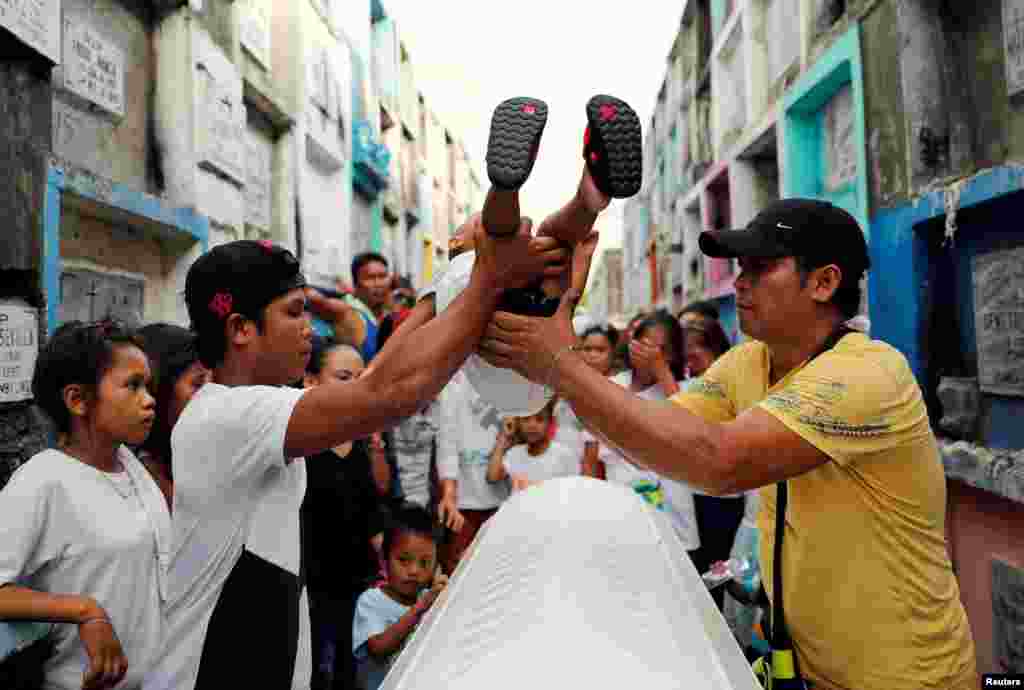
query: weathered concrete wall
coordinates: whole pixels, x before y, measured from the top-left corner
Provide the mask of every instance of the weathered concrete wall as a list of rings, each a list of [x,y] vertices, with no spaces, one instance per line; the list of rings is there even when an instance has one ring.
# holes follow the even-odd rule
[[[1009,162],[1024,160],[1024,101],[1007,96],[1001,0],[980,0],[976,3],[936,3],[926,0],[868,3],[871,7],[862,25],[869,168],[871,172],[872,212],[898,205],[945,181]]]
[[[854,24],[858,22],[877,5],[890,3],[897,0],[802,0],[802,18],[806,25],[806,29],[803,33],[804,39],[804,67],[812,65],[826,50]]]
[[[0,206],[4,211],[3,240],[0,244],[0,297],[21,300],[43,312],[44,299],[39,289],[41,257],[41,212],[45,190],[45,159],[50,146],[51,120],[51,89],[48,77],[48,64],[27,53],[25,59],[0,61]],[[0,403],[0,487],[4,486],[15,469],[46,446],[46,429],[40,413],[30,402]],[[44,332],[45,318],[40,316],[40,343]]]
[[[147,16],[113,0],[62,0],[62,18],[65,35],[63,46],[65,64],[72,58],[71,32],[84,28],[113,46],[122,54],[124,115],[115,114],[107,111],[72,90],[67,67],[59,66],[54,69],[53,126],[53,151],[63,158],[137,191],[160,193],[152,172],[150,145],[151,105],[155,71]]]
[[[210,38],[225,54],[230,55],[234,53],[237,37],[234,9],[234,3],[221,0],[205,0],[201,3],[202,9],[192,15]]]
[[[971,168],[971,139],[968,121],[966,90],[960,64],[970,56],[959,54],[961,45],[949,16],[929,0],[902,0],[896,7],[899,29],[900,69],[902,77],[903,110],[907,119],[906,130],[911,193],[916,193],[934,179],[969,173]]]
[[[1002,5],[1000,0],[979,0],[958,8],[957,22],[963,33],[969,99],[971,104],[971,131],[975,134],[974,151],[976,168],[980,169],[999,164],[1009,159],[1018,161],[1024,159],[1024,104],[1019,102],[1011,103],[1008,97],[1005,74],[1002,23]]]
[[[157,61],[157,82],[155,96],[156,137],[162,152],[161,165],[167,187],[167,198],[175,205],[194,209],[210,218],[210,241],[213,245],[246,236],[246,202],[247,110],[242,77],[232,59],[238,52],[236,45],[227,50],[222,47],[224,36],[213,36],[206,29],[214,9],[199,17],[186,6],[163,18],[154,32]]]
[[[372,243],[372,229],[373,223],[372,216],[373,212],[372,207],[367,201],[358,195],[354,195],[351,207],[351,220],[349,242],[350,257],[359,253],[370,250]],[[435,228],[435,246],[447,246],[439,243]],[[444,228],[444,238],[447,239],[447,225],[445,221]]]
[[[50,82],[28,62],[0,62],[0,209],[4,209],[3,242],[0,242],[0,268],[34,270],[38,268],[41,253],[39,241],[40,213],[45,186],[44,156],[50,147]]]
[[[906,199],[909,189],[907,157],[906,119],[903,112],[903,85],[899,70],[894,69],[900,59],[897,11],[894,3],[883,3],[865,18],[862,24],[862,62],[867,140],[867,160],[869,171],[870,207],[873,214],[878,208],[895,205]]]

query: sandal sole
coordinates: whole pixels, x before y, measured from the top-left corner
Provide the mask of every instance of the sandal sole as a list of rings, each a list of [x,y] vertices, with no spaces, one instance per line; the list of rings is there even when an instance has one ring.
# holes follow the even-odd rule
[[[584,135],[584,159],[598,189],[608,197],[620,199],[628,198],[639,192],[642,184],[642,142],[640,121],[634,110],[622,100],[608,95],[596,95],[590,99],[586,107],[588,125]]]
[[[497,106],[492,116],[486,158],[488,176],[492,184],[501,190],[510,191],[518,190],[525,182],[531,173],[537,154],[542,133],[546,124],[548,109],[547,104],[539,99],[527,97],[519,97],[505,100]]]

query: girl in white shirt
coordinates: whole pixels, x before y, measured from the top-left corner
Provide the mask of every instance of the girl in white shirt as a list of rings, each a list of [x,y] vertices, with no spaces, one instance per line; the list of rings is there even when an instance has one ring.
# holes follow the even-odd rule
[[[55,653],[44,663],[45,690],[138,688],[162,639],[161,594],[165,589],[162,572],[168,552],[169,512],[158,485],[126,446],[144,442],[154,422],[154,398],[149,394],[150,372],[147,358],[131,333],[110,322],[88,325],[75,322],[59,328],[39,355],[33,378],[34,401],[53,419],[60,436],[59,448],[40,452],[19,469],[0,494],[0,621],[42,621],[55,623]]]
[[[611,375],[619,333],[612,326],[593,326],[584,331],[581,337],[581,356],[590,366],[606,377]],[[605,471],[604,464],[599,457],[600,444],[585,429],[581,435],[583,443],[583,458],[581,462],[582,475],[605,479]]]
[[[490,459],[487,477],[488,481],[499,482],[511,477],[513,493],[551,478],[580,475],[579,456],[575,449],[561,443],[550,433],[554,406],[550,402],[536,415],[514,418],[514,424],[503,424]]]

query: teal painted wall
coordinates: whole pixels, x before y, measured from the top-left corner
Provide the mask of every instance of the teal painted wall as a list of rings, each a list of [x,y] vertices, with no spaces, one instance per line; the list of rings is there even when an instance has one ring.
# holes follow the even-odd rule
[[[371,247],[373,251],[382,252],[383,248],[382,223],[382,200],[379,198],[371,204]]]
[[[809,197],[826,199],[847,210],[857,219],[865,233],[869,237],[865,116],[859,25],[854,25],[792,86],[784,103],[785,146],[784,151],[785,176],[783,197]],[[852,88],[853,149],[856,153],[856,173],[853,181],[834,191],[827,191],[825,183],[825,160],[823,119],[824,107],[835,94],[848,83]]]
[[[724,25],[728,19],[729,11],[732,5],[731,0],[711,0],[711,21],[713,41],[719,35]]]

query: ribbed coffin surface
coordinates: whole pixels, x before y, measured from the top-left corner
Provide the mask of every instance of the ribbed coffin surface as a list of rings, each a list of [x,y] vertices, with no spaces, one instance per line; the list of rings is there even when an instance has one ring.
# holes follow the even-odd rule
[[[740,650],[669,525],[628,489],[593,479],[576,477],[546,482],[513,496],[484,528],[444,594],[424,620],[383,685],[384,690],[538,690],[546,688],[602,690],[691,688],[755,690],[758,686]]]

